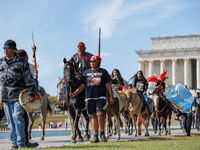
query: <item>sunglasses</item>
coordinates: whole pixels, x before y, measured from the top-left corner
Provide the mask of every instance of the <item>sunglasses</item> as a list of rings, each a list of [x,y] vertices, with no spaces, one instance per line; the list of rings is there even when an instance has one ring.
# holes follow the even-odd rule
[[[81,47],[85,47],[81,45],[82,46],[77,46],[78,48]]]
[[[97,61],[95,60],[91,60],[90,63],[95,62]]]
[[[12,48],[16,48],[13,46],[7,46],[2,48],[5,50],[6,48],[7,50]]]

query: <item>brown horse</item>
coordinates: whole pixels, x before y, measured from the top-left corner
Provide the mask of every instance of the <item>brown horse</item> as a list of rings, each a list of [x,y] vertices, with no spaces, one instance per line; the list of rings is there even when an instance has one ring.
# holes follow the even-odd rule
[[[145,136],[149,136],[148,129],[150,117],[150,113],[149,115],[148,111],[147,107],[149,107],[145,105],[144,102],[137,93],[132,90],[127,90],[126,93],[128,102],[130,103],[129,109],[130,115],[132,119],[135,129],[135,133],[134,135],[136,138],[137,134],[136,119],[135,115],[137,115],[138,134],[139,135],[141,135],[140,122],[140,118],[141,118],[143,123],[145,127]]]
[[[158,121],[159,128],[159,132],[158,135],[161,135],[161,125],[163,123],[163,127],[165,128],[165,135],[167,135],[167,132],[170,136],[171,132],[170,126],[171,124],[171,116],[172,112],[171,108],[161,97],[156,94],[154,94],[154,104],[156,117]],[[168,115],[169,116],[168,123],[169,129],[169,133],[167,130],[167,125],[166,127],[167,119]],[[162,123],[161,122],[161,117],[162,119]]]
[[[200,106],[198,104],[196,112],[196,122],[197,120],[196,126],[198,131],[199,131],[199,127],[200,115]]]
[[[109,98],[110,96],[108,90],[107,92],[107,96],[106,111],[107,109],[106,114],[107,118],[106,127],[106,136],[108,140],[110,138],[108,137],[112,135],[109,134],[109,122],[112,122],[111,117],[114,116],[116,120],[116,139],[119,140],[120,140],[120,126],[119,115],[122,113],[124,113],[124,110],[123,103],[120,97],[114,89],[113,91],[113,97],[115,101],[114,104],[110,104],[110,100]]]

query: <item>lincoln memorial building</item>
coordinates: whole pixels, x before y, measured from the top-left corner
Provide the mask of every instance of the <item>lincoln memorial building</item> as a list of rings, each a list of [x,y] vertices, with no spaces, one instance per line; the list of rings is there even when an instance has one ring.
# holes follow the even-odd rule
[[[163,69],[168,70],[167,75],[170,78],[165,81],[166,85],[166,86],[175,85],[180,82],[182,85],[186,85],[191,88],[194,89],[200,88],[200,34],[191,34],[189,35],[166,36],[160,37],[151,37],[152,50],[136,50],[137,55],[138,53],[139,70],[142,70],[146,78],[150,76],[159,75],[165,71]],[[149,84],[151,88],[152,87],[155,86],[153,85],[155,84],[150,82]]]

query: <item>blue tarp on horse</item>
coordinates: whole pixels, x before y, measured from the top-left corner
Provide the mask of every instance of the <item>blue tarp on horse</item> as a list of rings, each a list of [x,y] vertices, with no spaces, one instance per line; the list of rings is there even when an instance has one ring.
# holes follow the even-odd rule
[[[172,104],[173,104],[183,113],[192,106],[192,104],[194,101],[192,94],[179,83],[176,86],[170,93],[167,97],[168,100],[172,102]]]

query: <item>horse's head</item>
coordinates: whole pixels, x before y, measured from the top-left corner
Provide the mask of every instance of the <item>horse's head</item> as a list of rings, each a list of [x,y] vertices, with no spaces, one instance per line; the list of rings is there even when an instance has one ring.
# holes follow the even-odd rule
[[[157,107],[159,103],[159,96],[155,94],[154,95],[153,99],[154,103],[154,106]]]
[[[75,75],[75,70],[73,62],[69,61],[67,61],[64,57],[63,61],[64,63],[63,78],[66,85],[71,85],[73,82]]]
[[[127,97],[127,101],[130,102],[132,100],[133,96],[133,91],[129,89],[127,91],[126,89],[126,93],[125,91]]]
[[[59,78],[58,79],[57,88],[57,92],[58,96],[57,94],[57,100],[60,101],[63,99],[63,92],[64,80]]]

